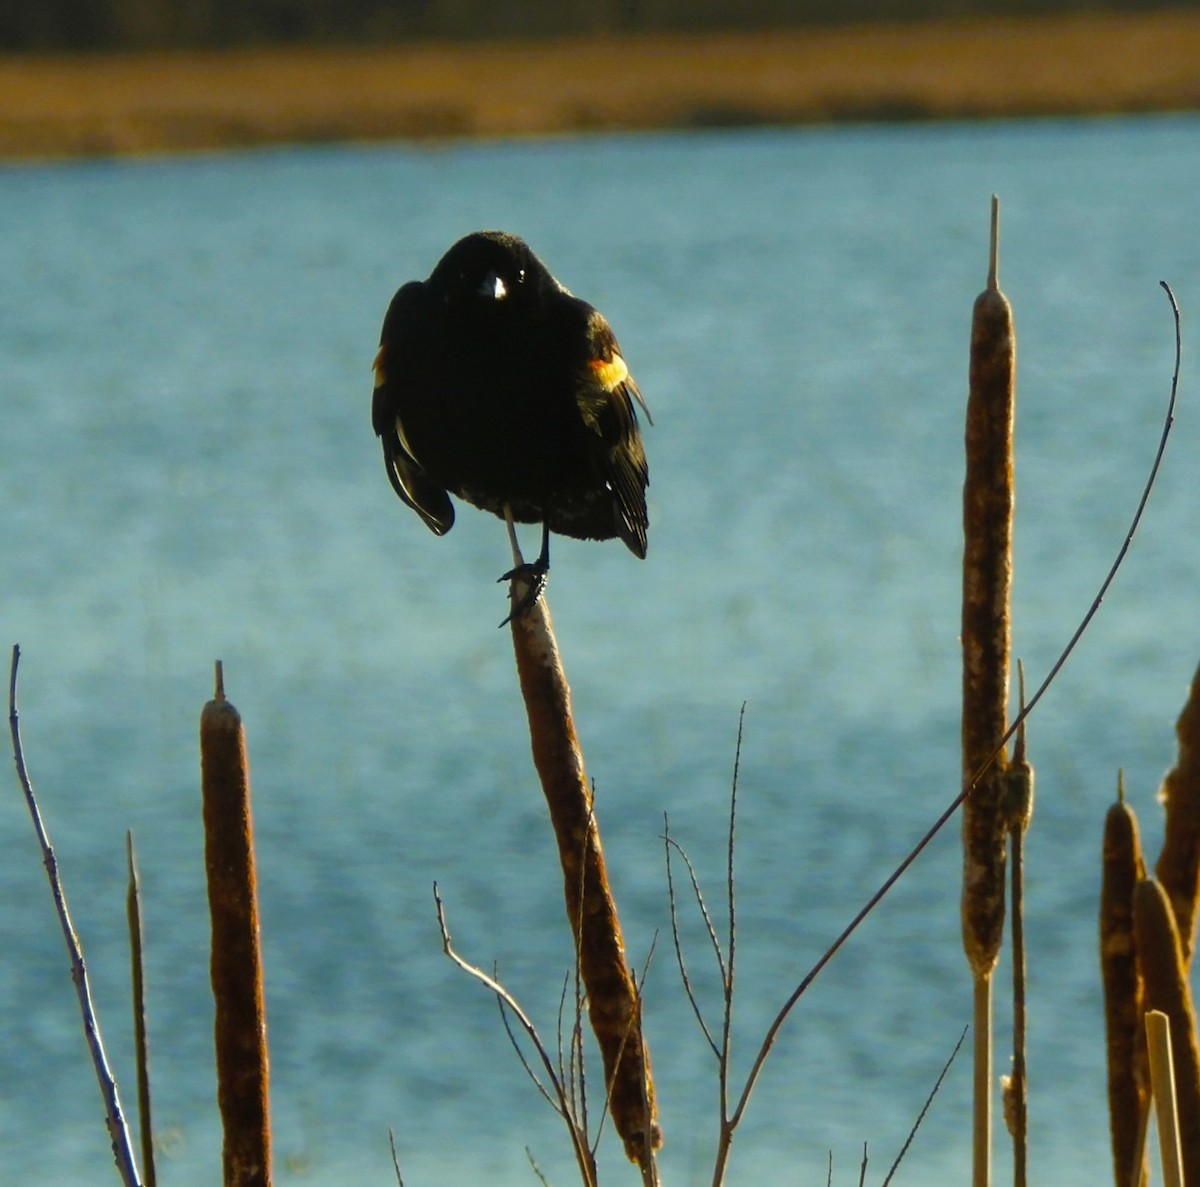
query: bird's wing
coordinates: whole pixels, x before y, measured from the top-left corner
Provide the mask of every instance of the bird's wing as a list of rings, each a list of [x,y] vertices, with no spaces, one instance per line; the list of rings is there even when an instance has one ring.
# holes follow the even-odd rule
[[[416,512],[435,534],[444,535],[454,524],[454,507],[445,489],[432,480],[421,467],[409,444],[399,412],[397,396],[412,372],[411,361],[414,349],[422,339],[426,296],[424,283],[410,282],[397,291],[389,307],[383,324],[380,347],[373,364],[375,382],[373,395],[372,420],[375,433],[380,437],[389,481],[399,497]]]
[[[586,310],[586,329],[589,352],[578,399],[585,423],[599,436],[602,447],[597,454],[603,477],[615,496],[616,527],[618,535],[640,559],[646,556],[648,521],[645,492],[649,481],[647,463],[634,402],[640,405],[651,423],[649,410],[622,356],[615,336],[606,319],[596,310],[579,301]]]

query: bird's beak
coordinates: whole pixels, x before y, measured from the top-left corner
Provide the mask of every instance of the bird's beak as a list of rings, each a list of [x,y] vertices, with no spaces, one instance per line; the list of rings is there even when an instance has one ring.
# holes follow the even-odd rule
[[[508,289],[503,279],[496,272],[490,272],[482,283],[478,291],[480,296],[489,300],[500,301],[505,299],[508,294]]]

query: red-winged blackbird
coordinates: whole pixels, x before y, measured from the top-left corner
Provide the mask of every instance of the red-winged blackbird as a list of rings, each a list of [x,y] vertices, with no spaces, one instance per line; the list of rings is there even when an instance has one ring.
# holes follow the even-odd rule
[[[638,558],[646,557],[648,520],[645,496],[648,472],[634,401],[650,416],[604,316],[559,283],[520,237],[490,230],[465,236],[446,253],[427,280],[407,283],[396,292],[386,315],[374,367],[373,426],[381,440],[388,477],[397,494],[440,536],[452,528],[455,513],[448,492],[500,517],[543,526],[540,558],[518,572],[532,579],[531,590],[515,613],[535,603],[549,567],[549,532],[598,541],[619,536]]]

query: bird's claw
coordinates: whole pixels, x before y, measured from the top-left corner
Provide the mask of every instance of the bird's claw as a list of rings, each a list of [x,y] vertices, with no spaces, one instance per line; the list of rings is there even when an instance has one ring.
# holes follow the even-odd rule
[[[542,596],[548,580],[548,565],[538,562],[524,563],[506,572],[498,579],[498,583],[508,581],[526,583],[526,591],[517,598],[515,587],[513,591],[514,604],[510,614],[499,624],[501,628],[513,620],[529,612],[537,603]]]

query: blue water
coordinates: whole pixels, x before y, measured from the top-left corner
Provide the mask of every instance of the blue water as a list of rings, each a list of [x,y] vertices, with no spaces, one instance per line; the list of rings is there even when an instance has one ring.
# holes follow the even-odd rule
[[[716,1128],[715,1066],[683,998],[671,953],[661,838],[664,811],[719,911],[728,795],[739,709],[747,703],[740,781],[735,1089],[775,1009],[957,789],[961,441],[971,303],[985,282],[989,195],[1003,196],[1001,281],[1016,310],[1019,341],[1015,647],[1039,681],[1089,603],[1121,540],[1152,457],[1169,392],[1173,335],[1161,278],[1179,293],[1188,337],[1179,418],[1143,528],[1099,617],[1029,727],[1040,797],[1028,846],[1032,1171],[1039,1182],[1094,1183],[1109,1176],[1095,917],[1101,823],[1122,767],[1153,859],[1162,833],[1154,792],[1174,753],[1173,725],[1199,657],[1194,318],[1200,303],[1200,119],[1163,119],[839,129],[290,151],[0,170],[0,382],[4,404],[0,507],[0,643],[20,642],[23,741],[87,954],[107,1045],[132,1110],[133,1083],[123,916],[125,829],[135,830],[144,887],[160,1182],[208,1185],[219,1178],[195,736],[217,657],[249,731],[265,938],[277,1183],[391,1183],[387,1128],[394,1127],[407,1184],[530,1183],[525,1146],[555,1183],[574,1180],[565,1136],[510,1054],[491,1000],[440,954],[430,886],[438,879],[459,949],[501,975],[549,1036],[570,957],[556,857],[529,754],[497,576],[509,563],[500,521],[466,508],[448,539],[435,539],[389,490],[369,424],[370,366],[386,301],[466,230],[497,225],[524,234],[562,280],[608,313],[653,412],[650,557],[639,563],[618,545],[558,540],[549,594],[632,960],[658,942],[645,989],[670,1184],[708,1183]],[[804,1183],[855,1183],[864,1141],[879,1183],[969,1016],[970,987],[959,947],[957,822],[953,822],[803,999],[774,1049],[736,1142],[729,1183]],[[25,808],[12,779],[0,802],[0,1152],[2,1181],[95,1185],[113,1174],[63,949]],[[969,1168],[969,1063],[954,1065],[895,1183],[961,1184]],[[685,946],[711,1026],[719,1009],[707,941],[688,910]],[[629,1174],[609,1132],[600,1143],[603,1179]],[[1003,1051],[1010,1017],[1001,993],[996,1022]],[[1009,1174],[998,1120],[997,1173]]]

